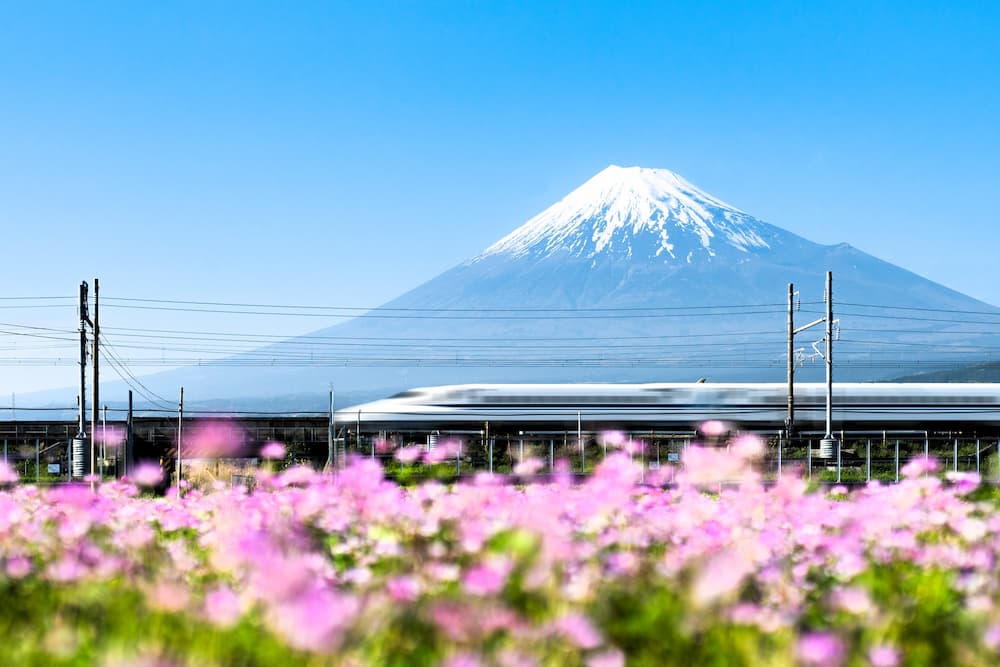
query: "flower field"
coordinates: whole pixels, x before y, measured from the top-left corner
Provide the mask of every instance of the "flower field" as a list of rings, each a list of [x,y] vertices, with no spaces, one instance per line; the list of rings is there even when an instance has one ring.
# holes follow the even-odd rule
[[[481,474],[471,482],[449,485],[431,480],[407,487],[385,479],[380,464],[359,458],[333,476],[297,466],[275,474],[261,469],[254,492],[220,485],[157,497],[136,484],[155,485],[158,471],[138,470],[133,481],[45,488],[18,484],[8,469],[0,477],[0,560],[2,663],[8,665],[550,665],[977,665],[1000,663],[1000,530],[994,494],[969,475],[938,475],[934,461],[910,461],[900,484],[818,490],[790,473],[766,487],[752,468],[762,443],[744,436],[722,447],[688,448],[679,467],[641,473],[625,453],[607,457],[589,479],[576,483],[564,469],[545,481],[531,477],[539,466],[521,465],[512,479]],[[396,457],[400,466],[419,464],[420,452],[405,448]]]

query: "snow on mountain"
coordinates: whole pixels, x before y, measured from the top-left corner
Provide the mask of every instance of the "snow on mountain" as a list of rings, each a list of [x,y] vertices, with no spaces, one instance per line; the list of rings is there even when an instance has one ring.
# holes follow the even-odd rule
[[[696,259],[709,259],[733,249],[741,253],[770,248],[781,230],[763,222],[707,193],[669,170],[611,165],[564,198],[507,235],[470,261],[475,262],[494,255],[547,257],[558,254],[592,258],[603,253],[637,259],[661,258],[666,263],[678,260],[689,263]]]

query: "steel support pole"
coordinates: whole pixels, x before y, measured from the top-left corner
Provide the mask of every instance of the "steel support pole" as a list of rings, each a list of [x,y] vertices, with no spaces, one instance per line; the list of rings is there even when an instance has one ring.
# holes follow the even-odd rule
[[[489,471],[491,475],[493,472],[493,446],[492,441],[489,434],[489,423],[487,420],[485,423],[485,435],[486,443],[488,450],[488,457]]]
[[[976,437],[976,471],[977,477],[980,473],[980,438]]]
[[[825,352],[826,372],[826,437],[832,439],[832,399],[833,365],[832,338],[833,340],[833,306],[832,283],[832,272],[828,270],[826,278],[826,348]],[[839,452],[840,447],[838,444],[838,468],[840,456]]]
[[[331,385],[329,392],[328,425],[328,455],[326,465],[327,470],[335,468],[335,434],[334,411],[334,391]]]
[[[956,436],[953,441],[953,471],[958,472],[958,439]]]
[[[95,445],[100,406],[99,379],[99,340],[100,336],[99,319],[99,280],[94,278],[94,315],[92,320],[93,338],[92,373],[93,382],[92,391],[93,400],[91,408],[92,414],[90,449],[90,475],[94,475],[96,471],[95,453],[97,452]]]
[[[585,453],[584,444],[582,436],[582,416],[579,410],[577,414],[578,420],[578,428],[577,432],[581,459],[581,473],[586,473],[585,462]]]
[[[790,434],[794,431],[794,316],[794,284],[788,283],[788,292],[787,331],[787,401],[786,432]]]
[[[866,482],[871,480],[871,439],[867,437],[866,444]]]
[[[782,473],[782,464],[783,434],[780,430],[778,434],[777,453],[777,477],[780,481]]]
[[[895,471],[895,481],[898,482],[899,480],[899,441],[897,438],[895,441],[895,465],[894,463]]]
[[[811,460],[812,442],[811,438],[808,442],[807,455],[807,479],[811,479]]]
[[[837,475],[836,482],[839,484],[841,481],[841,453],[843,442],[842,438],[841,441],[836,443],[837,455],[837,460],[836,471]]]

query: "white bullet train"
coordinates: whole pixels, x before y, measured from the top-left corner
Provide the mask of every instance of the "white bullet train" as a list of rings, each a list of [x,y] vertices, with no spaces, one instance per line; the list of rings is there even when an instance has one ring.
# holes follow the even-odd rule
[[[481,428],[486,421],[494,428],[575,428],[579,420],[591,428],[600,425],[640,428],[688,428],[707,420],[724,420],[748,428],[783,428],[787,413],[787,383],[651,383],[647,384],[472,384],[414,388],[387,398],[338,410],[335,419],[342,424],[359,424],[363,430],[400,431],[438,429]],[[1000,428],[1000,384],[984,383],[953,384],[939,383],[835,383],[833,387],[833,419],[835,428],[896,428],[971,429],[981,427]],[[795,383],[795,425],[800,429],[822,427],[825,421],[826,389],[823,383]]]

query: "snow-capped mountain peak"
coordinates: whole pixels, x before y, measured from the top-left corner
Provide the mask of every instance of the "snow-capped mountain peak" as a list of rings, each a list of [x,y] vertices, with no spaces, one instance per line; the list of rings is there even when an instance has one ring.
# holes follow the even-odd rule
[[[495,255],[543,257],[561,253],[581,257],[616,256],[692,262],[695,257],[715,257],[718,253],[733,250],[744,253],[754,249],[768,249],[777,229],[760,221],[698,188],[670,170],[611,165],[550,207],[485,250],[471,262]]]

